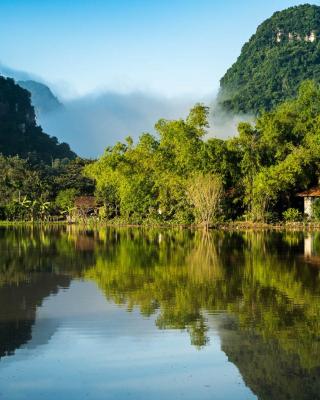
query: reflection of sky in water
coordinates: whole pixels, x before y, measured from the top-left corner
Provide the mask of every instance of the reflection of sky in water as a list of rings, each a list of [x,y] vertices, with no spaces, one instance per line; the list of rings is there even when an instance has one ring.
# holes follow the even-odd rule
[[[155,325],[155,316],[144,318],[138,311],[128,312],[124,308],[108,303],[103,295],[92,282],[73,281],[69,289],[61,291],[44,300],[42,307],[37,310],[37,318],[32,333],[32,340],[16,351],[14,356],[2,358],[0,362],[0,398],[13,400],[18,399],[46,400],[57,399],[185,399],[229,399],[236,400],[256,398],[245,385],[236,367],[228,361],[226,355],[221,351],[219,337],[213,328],[209,332],[210,344],[199,351],[191,344],[188,332],[176,330],[159,330]]]

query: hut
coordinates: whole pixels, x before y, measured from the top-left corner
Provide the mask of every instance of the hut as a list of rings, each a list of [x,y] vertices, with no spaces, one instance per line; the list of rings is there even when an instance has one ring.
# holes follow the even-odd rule
[[[77,216],[81,218],[85,218],[90,216],[97,215],[98,211],[98,207],[96,199],[94,196],[79,196],[75,198],[74,205],[75,212]]]
[[[302,197],[304,200],[304,214],[311,218],[313,217],[313,207],[314,201],[318,198],[320,198],[320,187],[318,186],[297,194],[298,197]]]

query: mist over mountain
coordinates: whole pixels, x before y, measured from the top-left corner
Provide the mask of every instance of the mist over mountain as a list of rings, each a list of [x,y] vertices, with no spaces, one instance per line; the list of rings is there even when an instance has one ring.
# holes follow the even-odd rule
[[[235,113],[251,113],[256,114],[263,110],[269,110],[273,108],[284,100],[292,97],[297,93],[297,89],[302,81],[310,78],[320,83],[320,6],[306,4],[300,6],[292,7],[280,12],[276,12],[273,16],[265,21],[258,27],[256,32],[244,46],[238,59],[221,79],[220,84],[221,88],[218,97],[218,101],[223,110]]]
[[[125,139],[129,135],[136,139],[144,132],[154,132],[154,126],[159,118],[173,119],[185,117],[196,100],[190,98],[184,99],[179,98],[171,99],[141,92],[137,92],[125,94],[110,92],[87,96],[63,103],[63,107],[49,113],[41,113],[39,119],[45,130],[53,133],[60,139],[69,143],[80,156],[95,157],[103,153],[105,148]]]
[[[0,63],[0,75],[10,78],[14,79],[19,86],[27,90],[31,93],[31,102],[35,109],[37,117],[41,118],[42,114],[49,112],[54,111],[62,107],[62,104],[55,94],[54,94],[49,86],[43,82],[42,78],[38,77],[34,74],[24,71],[11,68]]]
[[[62,103],[58,99],[52,92],[50,88],[46,85],[42,83],[33,80],[29,80],[21,81],[20,79],[17,83],[22,87],[27,90],[31,93],[31,99],[32,103],[35,108],[37,116],[60,109],[62,107]]]
[[[54,94],[50,84],[45,83],[42,78],[28,72],[13,69],[0,63],[0,74],[15,79],[17,83],[31,93],[31,100],[36,112],[37,120],[46,132],[50,132],[60,140],[69,143],[74,150],[81,156],[90,157],[96,157],[102,153],[107,146],[112,145],[130,135],[136,140],[142,132],[153,132],[155,123],[161,118],[170,119],[184,117],[195,102],[202,99],[184,98],[170,98],[140,91],[128,93],[120,93],[108,91],[103,91],[69,100],[61,100],[61,96]]]
[[[1,63],[0,64],[0,75],[14,79],[16,81],[33,80],[37,81],[42,82],[42,79],[34,74],[31,73],[26,71],[15,69]]]
[[[75,154],[70,149],[69,145],[65,143],[59,143],[58,139],[45,133],[36,121],[34,108],[31,103],[31,96],[29,92],[15,83],[13,79],[0,76],[0,153],[7,156],[13,156],[18,155],[24,158],[32,156],[43,161],[49,162],[53,159],[58,158],[74,158]]]

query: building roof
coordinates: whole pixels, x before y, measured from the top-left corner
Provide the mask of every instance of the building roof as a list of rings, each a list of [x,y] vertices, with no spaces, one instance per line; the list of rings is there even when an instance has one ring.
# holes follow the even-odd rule
[[[302,197],[320,197],[320,187],[316,187],[312,188],[303,192],[297,194],[297,196]]]
[[[75,205],[75,207],[84,209],[95,208],[97,205],[96,198],[93,196],[77,196],[74,203]]]

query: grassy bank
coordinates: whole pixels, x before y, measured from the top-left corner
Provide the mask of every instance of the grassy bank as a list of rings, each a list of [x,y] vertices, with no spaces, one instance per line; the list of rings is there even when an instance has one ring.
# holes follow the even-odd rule
[[[170,223],[146,222],[141,224],[124,222],[125,221],[105,221],[89,218],[86,220],[81,220],[71,223],[71,224],[66,221],[0,221],[0,227],[13,226],[60,226],[71,225],[88,227],[92,228],[97,227],[111,227],[134,228],[138,228],[181,229],[188,229],[195,230],[206,229],[202,224],[184,224]],[[211,224],[209,227],[210,230],[269,230],[314,231],[320,231],[320,222],[295,222],[265,223],[260,223],[248,221],[234,221],[230,222],[219,222],[215,224]]]

